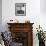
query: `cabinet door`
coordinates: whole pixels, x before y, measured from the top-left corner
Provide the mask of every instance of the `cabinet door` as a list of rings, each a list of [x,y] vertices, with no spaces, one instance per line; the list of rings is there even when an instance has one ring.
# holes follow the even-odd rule
[[[13,42],[18,43],[19,46],[19,43],[23,45],[21,46],[28,46],[28,32],[16,32],[14,33],[13,31],[12,35],[13,39]]]

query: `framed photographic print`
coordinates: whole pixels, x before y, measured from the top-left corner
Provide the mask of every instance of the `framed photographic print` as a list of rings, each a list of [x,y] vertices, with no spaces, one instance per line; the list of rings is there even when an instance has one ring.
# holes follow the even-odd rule
[[[16,3],[15,6],[15,15],[18,16],[26,16],[26,3]]]

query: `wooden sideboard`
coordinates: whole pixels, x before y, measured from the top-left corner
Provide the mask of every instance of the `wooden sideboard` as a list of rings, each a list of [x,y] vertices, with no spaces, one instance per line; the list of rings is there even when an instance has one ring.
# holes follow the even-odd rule
[[[6,23],[10,26],[8,27],[10,32],[12,33],[12,37],[13,41],[20,43],[24,43],[23,44],[22,46],[33,46],[33,30],[31,29],[33,29],[32,25],[34,24],[32,23]]]

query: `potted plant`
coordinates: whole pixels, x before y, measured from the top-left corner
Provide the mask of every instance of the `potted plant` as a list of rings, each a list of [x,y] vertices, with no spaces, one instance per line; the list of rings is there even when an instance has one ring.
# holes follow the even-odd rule
[[[45,46],[45,37],[42,27],[41,28],[39,24],[39,28],[35,28],[37,29],[37,33],[36,36],[38,36],[39,44],[39,46]]]

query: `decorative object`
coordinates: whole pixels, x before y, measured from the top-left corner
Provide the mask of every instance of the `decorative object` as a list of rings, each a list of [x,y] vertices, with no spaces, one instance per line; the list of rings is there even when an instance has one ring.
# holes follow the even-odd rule
[[[39,28],[35,28],[37,29],[37,34],[35,35],[38,35],[39,45],[40,46],[45,46],[45,37],[42,27],[41,28],[39,24]]]
[[[25,16],[26,14],[26,3],[16,3],[15,6],[15,15],[18,16]]]
[[[30,23],[30,20],[25,20],[25,23]]]
[[[11,20],[7,22],[11,23],[18,23],[20,22],[16,19],[11,19]]]

